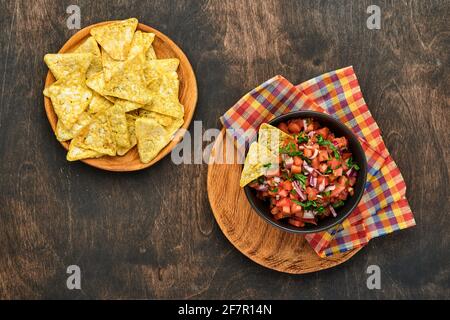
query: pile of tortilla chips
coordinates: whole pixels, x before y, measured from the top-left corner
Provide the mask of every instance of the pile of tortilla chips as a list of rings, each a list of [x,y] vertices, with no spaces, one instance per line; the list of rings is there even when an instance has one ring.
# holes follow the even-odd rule
[[[260,127],[258,134],[258,142],[254,142],[251,144],[244,163],[244,167],[241,174],[240,185],[242,188],[254,180],[266,174],[269,170],[273,170],[277,168],[279,164],[278,158],[279,154],[279,150],[283,142],[287,139],[293,139],[293,137],[277,128],[264,122]]]
[[[89,37],[70,53],[56,54],[47,54],[43,59],[57,81],[44,90],[44,95],[50,98],[55,112],[58,117],[56,136],[59,141],[71,141],[66,160],[72,161],[89,158],[97,158],[105,155],[114,156],[123,156],[136,145],[142,162],[148,164],[171,141],[176,131],[183,125],[184,109],[178,98],[179,92],[179,82],[177,72],[179,59],[157,59],[152,44],[156,34],[137,31],[138,19],[132,18],[92,28]]]

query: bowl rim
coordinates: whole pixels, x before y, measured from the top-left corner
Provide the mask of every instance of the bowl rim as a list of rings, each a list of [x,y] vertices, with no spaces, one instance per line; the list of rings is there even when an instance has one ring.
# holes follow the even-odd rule
[[[184,123],[180,129],[184,129],[174,136],[171,142],[164,147],[153,160],[148,163],[141,163],[130,166],[109,166],[103,163],[100,159],[107,158],[116,158],[114,157],[105,156],[98,158],[94,158],[80,159],[80,161],[92,167],[106,171],[115,172],[129,172],[138,171],[149,168],[157,163],[169,154],[183,138],[191,123],[198,103],[198,86],[196,76],[192,66],[188,58],[182,49],[169,37],[160,31],[143,23],[138,22],[136,30],[141,30],[147,32],[151,32],[162,41],[168,45],[176,54],[180,61],[180,69],[183,61],[184,62],[187,74],[191,77],[192,86],[188,92],[192,97],[192,108],[184,113]],[[65,53],[69,52],[80,44],[85,39],[90,36],[90,30],[95,27],[109,24],[124,20],[107,20],[91,24],[79,30],[65,41],[57,53]],[[52,120],[56,116],[51,99],[43,95],[44,101],[44,109],[53,134],[56,132],[56,121]],[[44,82],[44,89],[56,81],[50,70],[48,70]],[[58,141],[61,146],[67,151],[69,146],[69,141]]]
[[[320,227],[319,225],[312,230],[310,229],[307,230],[293,226],[291,227],[279,224],[265,213],[260,211],[256,205],[253,196],[253,191],[247,184],[244,188],[245,194],[254,211],[266,221],[273,226],[287,232],[299,234],[307,234],[321,232],[332,228],[346,219],[354,210],[360,202],[365,190],[365,186],[367,182],[367,159],[358,137],[348,126],[332,116],[328,114],[316,111],[304,110],[297,110],[276,117],[265,123],[272,124],[276,122],[288,120],[294,118],[323,118],[333,122],[349,135],[354,137],[357,142],[356,147],[363,157],[364,162],[361,165],[361,170],[359,174],[364,173],[363,183],[363,187],[354,194],[355,200],[353,206],[348,209],[341,217],[336,217],[330,225]]]

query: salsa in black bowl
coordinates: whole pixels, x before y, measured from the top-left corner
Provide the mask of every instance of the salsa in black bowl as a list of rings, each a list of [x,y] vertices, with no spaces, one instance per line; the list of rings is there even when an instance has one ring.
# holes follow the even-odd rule
[[[256,212],[269,223],[285,231],[296,233],[312,233],[326,230],[343,221],[357,206],[364,192],[367,176],[367,164],[364,151],[355,135],[348,127],[331,116],[323,113],[312,111],[296,111],[277,117],[268,123],[278,128],[292,137],[283,141],[280,147],[279,166],[272,169],[268,169],[265,175],[253,181],[243,188],[250,203]]]

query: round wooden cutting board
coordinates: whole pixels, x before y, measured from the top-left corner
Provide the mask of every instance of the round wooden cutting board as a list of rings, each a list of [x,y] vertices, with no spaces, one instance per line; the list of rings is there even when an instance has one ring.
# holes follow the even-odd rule
[[[225,153],[227,145],[224,141],[225,130],[223,129],[212,150],[208,170],[207,187],[210,204],[216,220],[222,231],[228,239],[239,251],[258,264],[277,271],[295,274],[302,274],[330,268],[342,263],[351,258],[360,248],[341,254],[334,255],[328,258],[320,258],[307,243],[303,235],[288,233],[271,226],[255,213],[249,203],[242,188],[239,187],[239,181],[242,169],[242,164],[220,164],[220,160]]]

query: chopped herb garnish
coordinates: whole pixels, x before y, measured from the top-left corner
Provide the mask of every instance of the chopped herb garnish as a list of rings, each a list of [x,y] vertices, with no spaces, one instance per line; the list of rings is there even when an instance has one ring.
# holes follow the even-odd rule
[[[326,209],[322,206],[319,207],[315,210],[320,214],[322,214],[325,210]]]
[[[351,156],[347,161],[347,164],[348,168],[353,168],[357,171],[361,169],[360,168],[355,162],[354,164],[353,160]]]
[[[337,208],[343,206],[344,204],[345,203],[341,200],[340,200],[337,202],[332,204],[333,208]]]
[[[317,143],[321,146],[328,146],[333,152],[334,156],[336,159],[340,159],[340,155],[338,150],[331,141],[324,139],[321,135],[317,135]]]
[[[333,172],[333,171],[329,166],[326,171],[325,170],[324,174],[332,174]]]
[[[268,168],[270,168],[272,164],[271,163],[267,163],[263,165],[263,167]]]
[[[303,143],[307,143],[309,140],[309,138],[304,131],[302,132],[298,135],[297,140],[299,144]]]
[[[290,192],[291,194],[296,195],[297,193],[295,189],[292,189]]]
[[[264,177],[260,177],[257,179],[259,184],[263,184],[265,182],[265,178]]]
[[[270,191],[277,193],[275,192],[278,192],[278,188],[274,188],[273,190]]]
[[[307,200],[306,202],[302,203],[299,204],[304,207],[306,209],[317,208],[317,206],[318,206],[316,202],[312,200]]]
[[[327,197],[329,197],[331,195],[331,191],[325,191],[327,192],[323,192],[323,195]]]
[[[306,181],[307,177],[305,175],[301,174],[294,174],[293,176],[295,180],[299,181],[303,188],[305,188],[306,184]]]
[[[291,142],[292,143],[290,143],[284,147],[281,147],[279,150],[280,153],[287,154],[292,157],[293,156],[302,156],[303,154],[304,153],[298,150],[297,149],[295,144]]]

